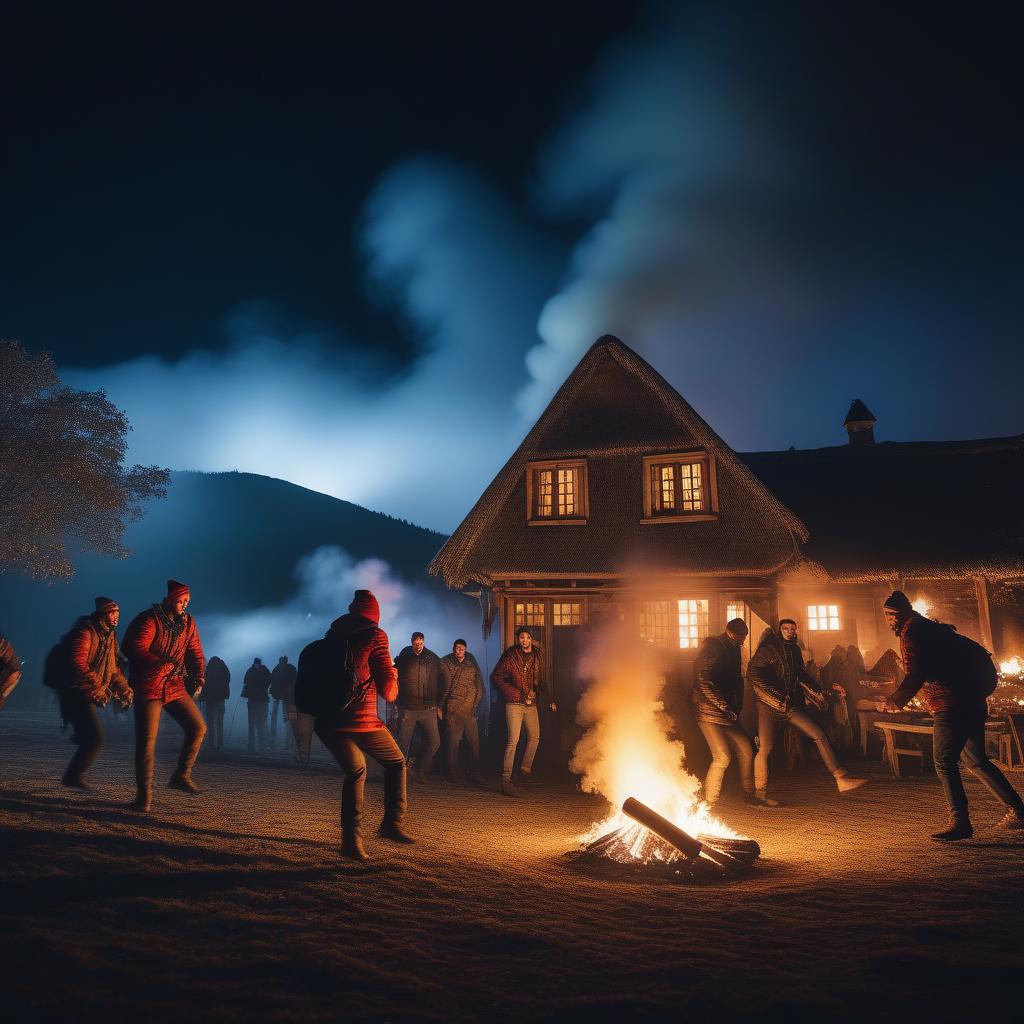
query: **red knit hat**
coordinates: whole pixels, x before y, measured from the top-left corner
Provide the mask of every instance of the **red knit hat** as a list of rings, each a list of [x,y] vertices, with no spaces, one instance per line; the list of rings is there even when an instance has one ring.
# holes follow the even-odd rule
[[[119,606],[116,601],[108,597],[95,597],[95,612],[101,614],[105,614],[111,611],[119,610]]]
[[[349,612],[367,618],[375,623],[379,622],[380,614],[379,604],[375,596],[369,590],[357,590],[349,607]]]
[[[167,598],[173,601],[184,595],[190,594],[190,589],[188,585],[171,579],[167,580]]]

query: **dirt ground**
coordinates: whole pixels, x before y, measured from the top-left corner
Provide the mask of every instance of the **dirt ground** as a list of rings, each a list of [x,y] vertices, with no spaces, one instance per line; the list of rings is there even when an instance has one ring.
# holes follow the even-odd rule
[[[337,857],[339,775],[324,763],[303,771],[285,760],[201,759],[195,775],[206,791],[198,798],[158,788],[155,814],[144,819],[123,809],[132,792],[129,747],[111,742],[93,771],[94,793],[68,792],[56,782],[71,748],[55,729],[6,715],[0,725],[0,934],[4,1021],[141,1020],[149,1021],[656,1020],[1008,1020],[1018,1015],[1024,974],[1021,907],[1024,842],[991,831],[1001,810],[969,782],[978,837],[949,847],[929,842],[928,833],[945,818],[935,777],[894,780],[876,766],[869,786],[841,799],[820,770],[782,777],[777,793],[788,805],[764,811],[725,800],[721,817],[761,843],[764,857],[749,878],[701,886],[621,877],[571,866],[561,856],[606,807],[599,799],[552,786],[518,800],[437,782],[414,789],[410,820],[418,845],[400,849],[369,836],[372,863],[358,866]],[[370,777],[369,819],[380,816],[380,777]],[[171,771],[165,754],[157,780]]]

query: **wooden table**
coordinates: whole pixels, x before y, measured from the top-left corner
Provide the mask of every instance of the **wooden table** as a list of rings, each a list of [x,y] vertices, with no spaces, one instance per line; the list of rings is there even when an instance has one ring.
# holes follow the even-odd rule
[[[900,747],[896,746],[896,733],[934,735],[934,726],[931,721],[917,723],[900,721],[874,721],[874,728],[878,729],[884,737],[885,756],[895,777],[901,777],[899,760],[900,756],[909,756],[919,758],[924,769],[924,752],[918,748]],[[986,721],[986,731],[1001,732],[1005,730],[1004,722],[998,721]]]

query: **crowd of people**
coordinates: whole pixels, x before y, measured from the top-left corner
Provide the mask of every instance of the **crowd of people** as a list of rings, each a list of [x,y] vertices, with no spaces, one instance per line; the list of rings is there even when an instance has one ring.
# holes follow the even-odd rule
[[[338,689],[312,697],[302,655],[297,669],[283,654],[271,672],[257,656],[245,674],[241,696],[247,701],[249,752],[262,753],[275,746],[278,723],[290,725],[285,743],[294,742],[298,759],[308,761],[312,735],[316,735],[344,772],[341,804],[342,854],[358,861],[368,860],[361,832],[368,755],[384,768],[384,816],[378,834],[393,843],[414,843],[406,828],[408,767],[415,735],[423,733],[424,750],[415,762],[414,780],[425,783],[441,744],[441,722],[446,730],[445,775],[459,782],[460,751],[465,745],[468,783],[482,785],[478,715],[486,692],[480,667],[461,637],[442,658],[429,649],[421,631],[393,659],[374,594],[358,589],[346,613],[334,621],[322,642],[331,678],[337,665]],[[86,774],[104,744],[97,710],[111,702],[134,713],[136,794],[131,809],[147,814],[153,807],[154,751],[164,712],[182,729],[181,751],[167,786],[193,795],[199,791],[191,773],[208,730],[215,751],[224,746],[224,709],[230,697],[230,670],[220,658],[205,659],[197,625],[187,610],[191,595],[188,585],[169,579],[165,596],[130,621],[120,647],[116,636],[121,612],[115,600],[98,596],[93,612],[78,619],[46,658],[43,682],[56,691],[63,720],[72,727],[76,750],[61,778],[67,787],[89,790]],[[811,738],[841,794],[865,784],[840,763],[826,733],[810,713],[807,702],[820,706],[825,695],[804,664],[794,619],[784,619],[764,633],[748,664],[748,677],[758,705],[757,746],[739,721],[745,695],[741,651],[749,633],[745,620],[736,618],[702,644],[695,662],[691,699],[695,718],[712,754],[703,794],[711,806],[719,799],[726,770],[735,759],[745,799],[758,806],[778,806],[768,790],[770,758],[780,724]],[[921,692],[935,719],[934,760],[950,809],[949,826],[932,837],[943,842],[965,839],[973,834],[959,768],[960,757],[1007,810],[1001,826],[1024,831],[1024,802],[985,753],[986,684],[983,663],[951,652],[952,628],[920,616],[898,590],[885,603],[885,617],[900,641],[907,676],[887,704],[893,711]],[[540,740],[540,702],[557,711],[530,628],[521,625],[489,677],[504,704],[507,738],[502,764],[500,792],[512,798],[534,783],[533,767]],[[0,706],[20,680],[20,663],[9,641],[0,636]],[[381,717],[379,700],[397,706],[393,732]],[[526,735],[518,776],[512,781],[522,733]]]

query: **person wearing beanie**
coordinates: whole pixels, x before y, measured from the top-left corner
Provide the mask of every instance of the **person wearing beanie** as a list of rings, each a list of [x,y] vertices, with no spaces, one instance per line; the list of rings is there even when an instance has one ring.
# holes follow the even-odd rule
[[[948,827],[931,835],[938,842],[960,841],[974,836],[960,771],[961,754],[973,774],[1007,810],[998,826],[1005,831],[1024,833],[1024,801],[985,752],[985,723],[987,716],[987,699],[995,673],[987,651],[967,638],[958,636],[954,627],[925,617],[914,610],[906,594],[896,589],[883,604],[884,617],[900,641],[905,677],[883,707],[888,712],[897,712],[920,691],[934,721],[933,760],[949,809]]]
[[[867,779],[853,776],[840,763],[832,746],[822,728],[807,712],[803,697],[805,693],[820,707],[824,705],[824,696],[813,676],[806,670],[797,637],[797,625],[794,619],[782,618],[777,632],[769,627],[764,632],[748,667],[748,675],[758,703],[758,750],[754,763],[755,792],[758,799],[766,801],[769,772],[769,762],[779,723],[786,723],[814,741],[825,768],[832,774],[840,794],[851,791],[866,783]]]
[[[129,662],[130,681],[135,693],[135,765],[137,793],[132,809],[145,813],[152,809],[154,754],[162,710],[166,711],[183,730],[183,742],[177,766],[167,786],[192,794],[200,792],[190,775],[206,732],[206,725],[195,702],[200,696],[204,685],[205,661],[196,622],[186,610],[191,597],[188,585],[168,579],[166,597],[135,617],[125,633],[124,650]]]
[[[378,695],[388,702],[396,700],[398,692],[397,674],[392,661],[387,634],[379,627],[380,605],[369,590],[357,590],[347,613],[333,622],[325,638],[332,663],[351,666],[355,699],[344,708],[316,715],[314,724],[315,732],[343,770],[345,776],[341,796],[341,855],[359,861],[369,860],[361,835],[366,773],[366,755],[370,756],[384,768],[384,816],[378,835],[393,842],[408,844],[415,841],[405,832],[404,819],[407,810],[406,765],[401,750],[378,713]],[[300,686],[302,682],[302,662],[300,658]]]
[[[57,693],[63,725],[72,727],[72,742],[78,746],[62,777],[62,785],[86,791],[92,788],[83,776],[99,755],[104,738],[97,711],[113,698],[123,709],[131,705],[133,693],[124,675],[116,631],[119,619],[119,606],[109,597],[96,597],[93,613],[79,617],[47,658],[44,679]]]

